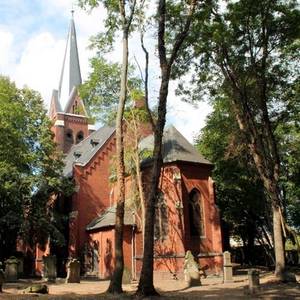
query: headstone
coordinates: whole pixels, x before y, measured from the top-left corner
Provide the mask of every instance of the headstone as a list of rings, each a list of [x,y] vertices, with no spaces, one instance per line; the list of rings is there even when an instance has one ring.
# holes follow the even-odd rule
[[[190,250],[189,249],[186,253],[185,257],[184,266],[184,272],[185,282],[186,282],[188,287],[201,285],[199,269],[199,265],[198,264],[194,259],[194,257]]]
[[[248,269],[248,276],[249,286],[249,290],[251,294],[254,294],[259,287],[259,271],[258,271],[254,269],[250,269],[249,271]]]
[[[48,294],[49,290],[47,285],[43,284],[36,284],[32,285],[26,288],[23,293],[35,293],[44,294]]]
[[[232,283],[233,281],[232,263],[231,262],[231,255],[229,251],[225,251],[223,254],[223,282],[226,283]]]
[[[75,259],[71,259],[67,264],[67,274],[66,283],[80,283],[80,264],[79,260]]]
[[[5,261],[5,278],[7,282],[16,282],[18,278],[18,267],[19,261],[18,259],[14,257],[11,257]]]
[[[43,256],[43,278],[50,282],[55,282],[57,276],[56,267],[56,256],[54,255],[49,255],[47,256]]]
[[[2,293],[2,286],[5,280],[5,277],[4,272],[2,268],[2,264],[0,261],[0,293]]]

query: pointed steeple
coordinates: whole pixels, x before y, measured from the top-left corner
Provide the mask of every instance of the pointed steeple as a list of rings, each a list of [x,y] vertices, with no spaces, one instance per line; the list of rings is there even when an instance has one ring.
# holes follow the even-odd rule
[[[70,23],[67,41],[63,62],[61,74],[58,91],[58,98],[63,110],[65,110],[68,101],[71,93],[74,87],[78,87],[82,82],[80,68],[79,60],[77,43],[75,25],[73,17],[73,9],[72,11],[72,15]]]

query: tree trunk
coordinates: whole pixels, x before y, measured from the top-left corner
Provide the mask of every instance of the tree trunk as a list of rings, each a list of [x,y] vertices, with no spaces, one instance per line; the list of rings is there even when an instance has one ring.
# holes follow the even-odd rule
[[[123,131],[123,117],[127,93],[127,83],[128,61],[128,30],[124,30],[123,35],[123,58],[122,65],[121,84],[120,97],[118,107],[116,122],[116,148],[117,170],[117,178],[118,196],[116,210],[115,235],[115,266],[111,281],[107,293],[122,293],[122,280],[124,267],[123,246],[124,215],[125,199],[125,171],[124,154]]]
[[[275,268],[275,274],[282,282],[284,279],[285,265],[284,246],[282,230],[282,225],[280,207],[277,205],[272,205],[273,215],[273,225],[274,245],[275,259],[276,263]]]
[[[249,146],[250,152],[252,156],[257,170],[264,185],[264,187],[270,199],[271,199],[273,216],[273,230],[274,248],[276,264],[275,275],[281,280],[283,279],[285,270],[284,247],[283,243],[282,224],[282,217],[280,212],[281,208],[280,203],[281,203],[279,193],[278,182],[277,178],[280,176],[278,174],[279,168],[276,163],[271,167],[264,162],[268,161],[268,157],[263,157],[262,153],[264,153],[262,148],[263,142],[259,140],[261,137],[254,134],[248,129],[247,131],[248,125],[240,114],[236,114],[237,120],[240,125],[240,129],[250,136]],[[276,176],[272,175],[275,174]]]
[[[134,113],[132,113],[132,120],[134,128],[133,127],[134,133],[134,150],[133,148],[134,154],[134,160],[136,171],[137,182],[141,208],[141,213],[142,215],[141,219],[142,233],[142,243],[144,246],[144,237],[145,217],[145,201],[143,184],[142,179],[142,173],[140,168],[141,164],[140,158],[139,147],[140,136],[139,135],[139,128],[137,124],[137,122],[135,118]]]
[[[249,151],[252,157],[261,180],[262,180],[264,187],[271,201],[273,213],[273,235],[276,264],[276,268],[275,275],[281,280],[283,279],[285,270],[284,249],[282,231],[282,216],[280,212],[281,205],[278,182],[279,178],[280,162],[274,135],[272,131],[266,105],[261,97],[260,100],[259,107],[263,113],[264,123],[264,129],[267,133],[266,136],[262,136],[259,129],[262,125],[258,124],[249,106],[247,95],[239,88],[239,84],[236,79],[237,77],[232,68],[228,62],[229,60],[226,49],[223,49],[224,55],[225,56],[224,61],[220,66],[223,73],[231,85],[233,93],[231,96],[231,103],[234,114],[240,129],[245,135],[248,145]]]
[[[145,206],[144,191],[142,181],[142,175],[140,169],[140,160],[137,153],[136,162],[137,176],[139,195],[141,207],[142,219],[141,217],[142,225],[141,223],[142,229],[142,243],[144,244],[145,218]]]
[[[119,10],[122,22],[123,40],[122,39],[123,44],[121,82],[119,102],[116,120],[116,148],[117,170],[117,178],[118,196],[116,210],[115,235],[115,266],[111,281],[107,293],[122,293],[122,280],[124,267],[123,246],[124,214],[125,202],[125,171],[124,154],[123,131],[123,118],[127,94],[128,63],[128,42],[129,32],[135,10],[136,0],[134,0],[130,8],[130,12],[128,18],[126,16],[126,11],[125,7],[126,3],[124,0],[119,0]]]
[[[177,33],[169,59],[167,59],[167,53],[165,45],[166,15],[166,0],[159,0],[158,3],[157,15],[158,19],[158,47],[161,75],[161,82],[159,94],[158,115],[157,121],[155,125],[154,136],[153,165],[152,167],[149,196],[146,203],[145,222],[145,234],[144,243],[143,262],[140,279],[137,292],[137,295],[142,296],[149,296],[158,294],[155,289],[153,283],[153,265],[154,243],[155,202],[156,202],[158,186],[160,179],[161,169],[163,164],[162,151],[162,141],[164,128],[166,120],[166,109],[169,83],[172,66],[184,41],[188,34],[197,2],[197,0],[191,0],[187,18],[182,31]]]
[[[153,284],[153,263],[154,241],[154,237],[155,207],[157,191],[160,178],[160,174],[163,162],[161,150],[162,148],[162,140],[165,123],[167,97],[168,93],[169,77],[170,74],[168,70],[162,70],[162,76],[159,97],[158,117],[155,130],[154,139],[153,164],[152,169],[149,196],[146,203],[145,222],[145,234],[144,245],[143,262],[139,284],[137,294],[145,296],[158,295]]]

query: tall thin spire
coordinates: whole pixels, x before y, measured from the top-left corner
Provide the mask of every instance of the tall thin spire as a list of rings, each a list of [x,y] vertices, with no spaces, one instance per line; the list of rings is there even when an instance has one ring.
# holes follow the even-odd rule
[[[80,68],[79,60],[77,43],[75,25],[73,16],[74,10],[72,9],[71,13],[71,17],[68,35],[66,47],[63,62],[60,80],[59,83],[58,94],[59,100],[63,110],[64,110],[67,102],[71,93],[73,88],[79,86],[82,82]]]

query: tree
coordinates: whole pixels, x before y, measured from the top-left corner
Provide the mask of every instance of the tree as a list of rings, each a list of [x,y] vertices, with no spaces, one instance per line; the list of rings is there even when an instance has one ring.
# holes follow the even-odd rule
[[[248,148],[272,205],[273,217],[273,234],[276,263],[275,273],[279,279],[284,280],[285,267],[283,229],[284,220],[283,215],[282,190],[280,185],[281,167],[281,159],[278,148],[278,140],[275,133],[278,120],[286,114],[292,95],[296,92],[295,87],[299,81],[299,71],[296,67],[299,59],[299,44],[298,44],[300,20],[296,1],[272,1],[268,0],[258,1],[242,0],[238,1],[229,1],[225,8],[221,13],[214,10],[210,20],[200,26],[191,39],[196,41],[193,54],[186,53],[186,58],[196,55],[195,66],[199,76],[193,77],[193,81],[198,83],[197,89],[209,91],[212,99],[223,93],[227,96],[239,127],[247,142]],[[203,83],[207,84],[205,90]]]
[[[251,156],[247,150],[247,146],[243,136],[240,132],[230,108],[230,101],[220,97],[213,102],[213,111],[207,118],[205,127],[201,131],[197,139],[196,144],[201,154],[202,154],[214,163],[213,177],[216,185],[216,202],[220,210],[223,223],[223,227],[224,233],[223,238],[224,250],[230,250],[229,237],[239,237],[242,241],[245,256],[243,262],[249,264],[257,264],[262,262],[257,259],[254,249],[254,241],[259,242],[265,251],[268,258],[266,264],[274,262],[272,250],[272,244],[269,240],[269,234],[271,231],[270,207],[265,194],[262,183],[257,173]]]
[[[187,1],[179,1],[175,3],[163,0],[158,1],[156,21],[158,26],[157,39],[158,50],[160,65],[161,75],[158,105],[158,116],[154,128],[154,139],[153,162],[151,173],[150,191],[146,200],[145,229],[143,263],[138,287],[137,294],[141,296],[158,295],[153,284],[153,267],[154,233],[154,224],[155,204],[158,193],[158,187],[162,163],[162,140],[166,116],[166,108],[169,84],[172,75],[175,76],[175,73],[172,74],[172,68],[178,58],[182,46],[189,32],[197,4],[197,0]]]
[[[300,232],[300,165],[299,157],[300,153],[300,137],[299,133],[300,119],[300,104],[298,99],[299,95],[299,90],[300,84],[298,83],[293,94],[290,95],[290,100],[285,115],[281,117],[276,129],[276,135],[279,142],[279,149],[282,159],[282,169],[281,182],[283,193],[283,202],[286,209],[285,214],[289,225],[296,229]]]
[[[111,38],[118,29],[122,31],[122,66],[119,99],[116,118],[116,147],[117,169],[118,200],[116,208],[115,237],[115,266],[108,290],[109,293],[122,293],[122,280],[124,267],[123,248],[124,207],[125,201],[125,173],[124,154],[123,131],[123,118],[127,95],[128,67],[128,41],[134,15],[136,4],[136,0],[128,1],[121,0],[117,1],[102,1],[107,10],[108,14],[106,25],[108,25],[108,32]],[[98,1],[83,0],[79,2],[83,5],[88,5],[92,7],[99,5]]]
[[[56,152],[56,148],[50,128],[51,124],[43,107],[43,102],[39,94],[27,88],[19,89],[6,77],[0,77],[0,135],[3,142],[0,146],[0,238],[1,242],[0,246],[2,259],[15,251],[17,238],[20,238],[34,247],[36,243],[46,241],[50,234],[54,237],[62,236],[49,214],[48,203],[50,196],[64,191],[71,190],[71,184],[61,177],[63,165],[61,156]]]
[[[151,157],[151,153],[148,151],[139,147],[141,141],[144,137],[145,132],[142,132],[145,130],[149,132],[151,124],[148,108],[147,110],[145,103],[144,96],[141,92],[136,91],[133,96],[134,103],[131,103],[131,107],[126,110],[124,119],[126,126],[126,136],[127,138],[125,147],[125,151],[127,159],[127,162],[130,166],[128,174],[132,177],[132,181],[136,184],[136,188],[138,196],[133,198],[138,198],[138,201],[133,202],[138,202],[133,205],[135,212],[141,211],[141,227],[143,242],[144,243],[145,214],[145,194],[143,182],[143,178],[141,168],[141,164],[144,159]]]
[[[108,292],[113,293],[122,293],[122,280],[124,267],[123,248],[123,236],[124,216],[125,194],[125,173],[124,154],[123,131],[123,118],[126,100],[127,98],[127,87],[128,65],[128,39],[132,20],[136,4],[136,0],[133,0],[133,2],[129,8],[130,10],[129,15],[126,14],[125,5],[125,1],[119,1],[119,7],[122,27],[123,39],[123,54],[121,79],[119,101],[116,119],[116,144],[117,166],[118,196],[118,200],[116,210],[115,237],[115,266]]]
[[[112,63],[108,61],[102,56],[99,54],[91,59],[90,64],[92,70],[89,74],[88,78],[80,87],[80,95],[89,111],[90,115],[99,121],[104,124],[111,125],[115,124],[116,118],[116,114],[119,98],[119,93],[121,81],[121,65],[117,63]],[[128,71],[128,89],[133,91],[141,88],[141,80],[134,75],[134,70],[133,66],[129,66]],[[131,101],[131,93],[128,93],[128,100]]]

